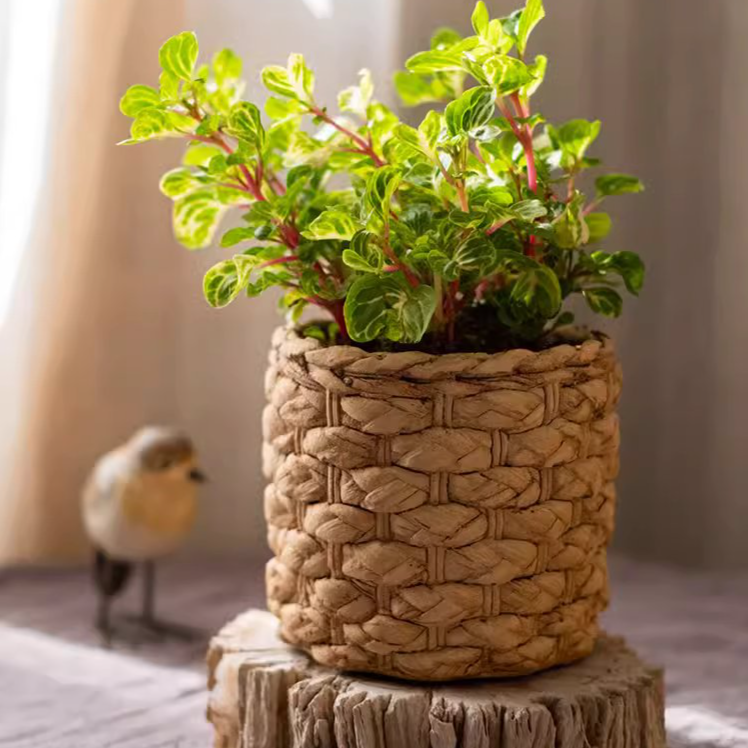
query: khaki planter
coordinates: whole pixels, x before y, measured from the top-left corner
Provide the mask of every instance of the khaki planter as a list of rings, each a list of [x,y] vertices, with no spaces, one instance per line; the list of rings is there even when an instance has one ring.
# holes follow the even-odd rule
[[[268,405],[264,417],[266,490],[265,506],[273,557],[267,568],[268,607],[280,618],[282,639],[309,652],[318,664],[420,680],[517,676],[576,660],[590,653],[598,634],[597,615],[607,605],[606,547],[613,530],[619,436],[615,409],[621,386],[620,368],[608,338],[534,352],[519,349],[497,354],[368,353],[353,346],[325,347],[285,329],[274,335],[267,382]]]

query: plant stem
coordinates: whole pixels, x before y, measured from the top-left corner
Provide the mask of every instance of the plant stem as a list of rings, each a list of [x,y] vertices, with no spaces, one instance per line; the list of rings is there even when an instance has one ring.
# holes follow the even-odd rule
[[[373,149],[372,145],[356,133],[346,128],[338,123],[323,110],[316,106],[312,106],[309,111],[316,116],[352,140],[358,147],[360,152],[370,157],[377,167],[383,167],[386,163],[376,153]]]
[[[258,269],[266,268],[267,267],[291,262],[298,261],[299,257],[296,255],[289,255],[269,260],[255,267]]]
[[[433,278],[433,282],[436,299],[435,313],[434,314],[438,328],[442,328],[444,324],[444,303],[442,277],[438,274],[434,274]]]
[[[397,269],[401,270],[411,287],[416,288],[420,285],[420,281],[410,269],[399,259],[390,245],[389,236],[389,223],[385,223],[384,240],[382,248],[384,253]]]
[[[486,235],[490,236],[498,231],[514,219],[510,218],[503,221],[499,221],[491,226],[486,231]]]
[[[330,301],[325,300],[315,297],[309,297],[305,300],[314,305],[324,309],[332,316],[339,328],[342,340],[347,343],[351,340],[347,330],[344,313],[344,301],[340,300]]]
[[[468,200],[465,189],[465,185],[463,181],[460,180],[456,182],[455,186],[458,196],[460,202],[460,206],[463,212],[469,212],[469,205]]]
[[[526,157],[528,186],[531,192],[537,195],[538,183],[538,177],[533,142],[532,129],[528,122],[520,126],[504,102],[500,99],[496,105],[509,123],[514,135],[521,144]],[[530,114],[529,103],[525,106],[520,99],[517,93],[510,96],[519,117],[529,118]]]

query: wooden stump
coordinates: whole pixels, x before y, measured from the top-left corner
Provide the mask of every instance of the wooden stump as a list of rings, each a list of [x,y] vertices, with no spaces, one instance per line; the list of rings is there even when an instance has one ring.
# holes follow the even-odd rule
[[[592,655],[573,665],[518,679],[422,684],[340,672],[315,665],[308,656],[286,645],[277,637],[277,619],[267,612],[252,610],[232,621],[213,639],[208,656],[210,693],[208,717],[215,727],[214,748],[496,748],[665,748],[663,684],[661,671],[642,663],[620,638],[603,636]]]

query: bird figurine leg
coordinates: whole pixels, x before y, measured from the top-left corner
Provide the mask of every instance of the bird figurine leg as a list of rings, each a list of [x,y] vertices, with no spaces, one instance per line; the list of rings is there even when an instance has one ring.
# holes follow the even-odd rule
[[[146,561],[143,565],[143,596],[142,619],[145,626],[152,626],[156,623],[155,612],[155,561]]]
[[[110,646],[113,633],[110,618],[110,608],[112,599],[121,592],[127,582],[131,572],[131,567],[129,563],[115,560],[110,558],[102,551],[96,550],[94,554],[94,562],[93,575],[98,598],[96,621],[96,627],[102,635],[105,645]]]
[[[145,629],[162,636],[169,636],[189,641],[199,640],[205,638],[205,632],[188,626],[162,620],[157,617],[155,611],[156,583],[156,567],[155,562],[151,560],[143,563],[143,590],[142,609],[139,622]]]

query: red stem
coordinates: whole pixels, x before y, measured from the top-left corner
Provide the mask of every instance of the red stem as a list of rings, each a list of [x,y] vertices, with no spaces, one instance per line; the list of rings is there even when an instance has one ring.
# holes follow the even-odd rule
[[[529,122],[525,122],[523,130],[524,134],[523,147],[525,151],[528,173],[528,184],[530,191],[537,195],[538,185],[537,170],[534,151],[532,128]],[[523,103],[518,93],[513,93],[510,98],[518,115],[524,119],[529,120],[531,113],[529,103]]]
[[[343,342],[349,342],[350,340],[345,319],[343,307],[344,303],[341,299],[332,302],[321,299],[318,297],[309,297],[305,300],[310,303],[326,310],[333,318],[338,325]]]
[[[318,107],[314,106],[310,108],[310,112],[332,126],[337,130],[351,139],[359,148],[362,153],[368,155],[374,162],[377,167],[383,167],[386,162],[381,159],[376,153],[371,145],[359,135],[346,128],[339,124],[323,110]]]
[[[498,223],[493,224],[490,228],[486,230],[486,235],[490,236],[498,231],[502,228],[512,220],[512,218],[506,220],[497,222]]]
[[[267,261],[257,266],[257,269],[259,269],[271,266],[298,261],[299,257],[296,255],[289,255]]]
[[[515,136],[521,144],[526,155],[528,186],[531,192],[537,195],[538,185],[538,178],[533,143],[532,129],[529,123],[520,126],[503,101],[499,100],[496,104],[509,123]],[[510,98],[515,107],[518,116],[528,119],[530,115],[529,105],[525,106],[520,99],[519,95],[515,93]]]

